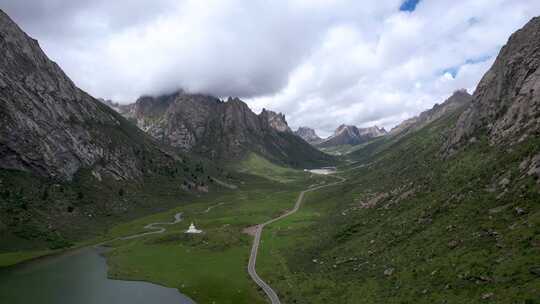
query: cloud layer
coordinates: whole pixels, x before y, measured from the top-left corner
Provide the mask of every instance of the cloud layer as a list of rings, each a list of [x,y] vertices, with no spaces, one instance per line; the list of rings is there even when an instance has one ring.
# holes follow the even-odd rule
[[[305,125],[314,127],[325,136],[342,123],[355,124],[360,126],[377,125],[389,127],[443,100],[455,90],[461,88],[473,89],[511,33],[521,27],[532,17],[540,14],[540,2],[535,0],[506,0],[420,1],[413,11],[400,11],[403,0],[356,1],[296,0],[283,1],[198,0],[124,0],[120,1],[38,0],[0,0],[0,7],[13,17],[24,30],[37,39],[51,58],[59,63],[78,85],[95,96],[109,98],[122,102],[130,102],[140,95],[166,93],[180,88],[222,96],[239,96],[247,99],[251,107],[257,111],[265,107],[286,113],[290,124],[294,127]]]

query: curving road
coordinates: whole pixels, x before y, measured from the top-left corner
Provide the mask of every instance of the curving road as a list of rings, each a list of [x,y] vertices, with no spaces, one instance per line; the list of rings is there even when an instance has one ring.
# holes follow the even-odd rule
[[[160,222],[147,224],[144,228],[145,229],[153,230],[155,231],[151,231],[123,237],[119,237],[118,239],[125,240],[127,240],[153,234],[160,234],[165,232],[167,228],[161,227],[158,226],[167,225],[173,225],[177,223],[182,221],[182,212],[179,213],[175,214],[174,219],[174,221],[170,222]]]
[[[173,225],[177,223],[182,221],[182,212],[178,212],[180,213],[176,213],[174,217],[174,221],[170,222],[160,222],[152,223],[148,224],[143,227],[144,229],[153,230],[148,232],[140,233],[128,236],[120,237],[110,240],[94,245],[96,247],[101,246],[114,241],[119,240],[128,240],[137,238],[148,235],[155,234],[160,234],[165,232],[167,228],[161,227],[158,226],[167,225]]]
[[[304,198],[305,193],[318,190],[322,188],[333,186],[342,183],[347,179],[337,176],[332,176],[340,180],[339,181],[332,183],[315,187],[302,191],[298,197],[293,209],[278,217],[270,220],[264,223],[257,225],[254,236],[254,241],[252,247],[248,265],[248,272],[251,277],[256,284],[264,291],[270,300],[271,304],[281,304],[279,298],[274,290],[262,279],[259,276],[256,272],[256,260],[261,237],[262,231],[265,226],[273,223],[291,215],[298,211]]]

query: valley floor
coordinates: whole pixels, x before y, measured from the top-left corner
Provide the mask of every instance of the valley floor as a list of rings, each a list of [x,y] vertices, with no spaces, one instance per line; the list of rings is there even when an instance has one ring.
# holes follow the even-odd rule
[[[154,235],[128,240],[118,240],[110,244],[114,249],[108,254],[109,274],[112,278],[149,281],[176,288],[199,303],[265,303],[265,295],[259,292],[246,271],[252,241],[252,237],[244,232],[245,228],[266,221],[279,215],[292,208],[301,189],[312,184],[318,184],[329,178],[313,176],[299,172],[294,176],[295,182],[283,184],[267,181],[256,184],[244,183],[237,191],[211,198],[206,197],[168,212],[141,219],[113,229],[113,234],[124,234],[135,233],[147,223],[170,219],[177,212],[182,212],[183,222],[169,226],[164,234]],[[204,234],[192,235],[183,233],[192,221]]]
[[[439,148],[437,132],[428,129],[402,142],[382,142],[360,154],[351,156],[352,162],[337,171],[348,180],[341,184],[307,193],[301,207],[296,213],[266,226],[263,231],[257,261],[257,273],[276,291],[282,303],[494,303],[537,303],[540,298],[540,193],[537,181],[519,172],[519,165],[526,156],[539,151],[536,139],[516,146],[512,152],[492,150],[482,140],[450,159],[441,162],[434,150]],[[273,219],[292,209],[300,192],[306,188],[333,182],[335,178],[269,166],[258,159],[251,159],[244,166],[246,174],[234,190],[192,198],[168,211],[144,217],[110,229],[105,237],[109,239],[145,232],[143,227],[153,222],[170,222],[177,213],[182,212],[183,221],[167,226],[166,232],[132,239],[118,240],[108,244],[113,249],[107,255],[110,278],[147,281],[178,289],[198,303],[266,303],[266,296],[249,277],[246,269],[253,237],[245,233],[245,228]],[[184,234],[191,221],[205,233],[198,235]],[[392,145],[392,150],[385,150],[384,145]]]

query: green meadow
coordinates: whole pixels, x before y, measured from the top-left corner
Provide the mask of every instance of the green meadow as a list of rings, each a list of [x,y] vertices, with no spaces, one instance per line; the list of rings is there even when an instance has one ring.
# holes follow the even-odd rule
[[[166,225],[167,232],[129,240],[117,240],[107,245],[112,248],[107,254],[110,278],[148,281],[178,289],[199,303],[266,303],[265,297],[251,280],[246,269],[253,238],[244,232],[245,228],[258,224],[278,216],[293,207],[299,192],[311,185],[331,181],[329,177],[311,175],[301,171],[288,169],[274,165],[259,157],[248,159],[237,189],[222,193],[204,195],[187,202],[182,203],[180,207],[132,221],[112,228],[108,236],[112,238],[146,232],[143,228],[146,224],[157,222],[171,222],[176,213],[182,212],[182,221],[174,225]],[[190,235],[183,233],[192,221],[205,233],[198,235]]]

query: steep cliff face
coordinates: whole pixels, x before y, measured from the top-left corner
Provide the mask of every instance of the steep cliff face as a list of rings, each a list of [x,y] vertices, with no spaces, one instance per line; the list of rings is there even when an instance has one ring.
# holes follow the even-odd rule
[[[263,123],[267,121],[268,126],[280,132],[285,132],[292,133],[292,131],[289,127],[286,121],[285,116],[284,114],[271,111],[264,109],[263,109],[259,116],[262,120]]]
[[[535,17],[523,28],[512,35],[507,43],[502,49],[493,65],[480,82],[474,94],[472,103],[460,117],[455,130],[447,144],[447,149],[451,151],[465,142],[478,131],[486,131],[492,144],[518,141],[532,135],[538,135],[540,128],[540,17]]]
[[[357,145],[368,141],[374,138],[386,135],[387,131],[383,128],[379,128],[375,126],[366,128],[357,128],[356,126],[348,125],[343,124],[338,127],[334,133],[334,134],[317,145],[318,146],[323,148],[344,145]]]
[[[71,241],[92,237],[97,233],[123,220],[177,206],[179,197],[188,196],[190,192],[213,191],[213,180],[210,176],[226,180],[226,174],[201,159],[194,159],[175,150],[162,145],[106,105],[77,88],[55,63],[47,58],[36,41],[26,35],[7,15],[0,11],[0,252],[34,248],[59,248],[69,246]]]
[[[459,109],[467,106],[471,103],[472,97],[466,90],[462,89],[457,91],[441,104],[436,104],[433,108],[423,112],[417,116],[404,121],[395,127],[390,131],[390,135],[406,134],[419,129],[440,118]]]
[[[265,110],[260,114],[256,116],[244,102],[237,98],[230,98],[225,102],[215,97],[198,94],[188,94],[181,91],[171,95],[156,97],[142,97],[125,112],[126,117],[135,121],[140,128],[163,143],[216,160],[233,160],[242,158],[249,152],[256,152],[274,161],[290,165],[305,165],[323,163],[329,161],[329,157],[313,148],[292,133],[286,122],[284,115]]]
[[[135,154],[144,150],[144,136],[126,124],[124,119],[109,108],[76,87],[55,62],[50,61],[40,48],[37,41],[26,35],[4,12],[0,12],[0,168],[13,169],[28,171],[44,176],[68,180],[82,167],[92,167],[101,173],[110,174],[119,179],[135,178],[141,175],[140,163]]]
[[[376,126],[371,126],[373,127],[363,128],[359,128],[359,133],[361,136],[365,136],[369,138],[374,138],[382,136],[387,135],[388,132],[384,129],[386,128],[380,128]]]
[[[316,134],[315,130],[307,127],[299,127],[294,133],[298,136],[305,140],[307,142],[313,145],[320,143],[323,140]]]

